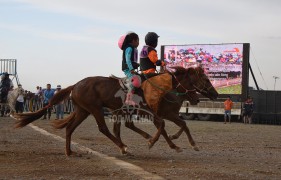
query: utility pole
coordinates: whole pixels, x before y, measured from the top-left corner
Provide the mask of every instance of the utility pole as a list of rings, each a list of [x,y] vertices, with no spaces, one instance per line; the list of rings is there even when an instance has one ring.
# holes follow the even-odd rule
[[[274,80],[274,89],[275,91],[276,81],[278,79],[280,78],[276,76],[273,76]]]

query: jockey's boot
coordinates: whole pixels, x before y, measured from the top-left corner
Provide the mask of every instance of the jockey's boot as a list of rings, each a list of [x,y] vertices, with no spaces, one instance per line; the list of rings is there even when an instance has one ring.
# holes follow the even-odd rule
[[[132,92],[128,92],[126,96],[125,104],[135,106],[136,104],[133,100],[133,93]]]

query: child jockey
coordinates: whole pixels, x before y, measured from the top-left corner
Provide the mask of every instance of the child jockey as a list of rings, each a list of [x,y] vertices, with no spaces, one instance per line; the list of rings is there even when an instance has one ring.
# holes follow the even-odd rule
[[[159,36],[154,32],[148,32],[146,36],[145,37],[145,41],[146,45],[145,46],[144,45],[140,54],[140,67],[143,74],[154,73],[156,73],[156,66],[165,66],[165,63],[162,61],[158,59],[156,48],[158,44],[158,40]]]
[[[122,44],[122,37],[120,39],[118,44],[121,49],[123,50],[122,63],[122,70],[125,74],[128,79],[129,84],[128,91],[126,98],[125,103],[129,105],[136,105],[135,101],[134,103],[132,96],[133,98],[134,89],[136,86],[140,86],[140,82],[138,76],[134,75],[136,73],[135,70],[140,66],[137,62],[138,58],[138,55],[137,48],[139,44],[139,38],[137,34],[133,32],[129,32],[126,36],[122,36],[125,38]]]

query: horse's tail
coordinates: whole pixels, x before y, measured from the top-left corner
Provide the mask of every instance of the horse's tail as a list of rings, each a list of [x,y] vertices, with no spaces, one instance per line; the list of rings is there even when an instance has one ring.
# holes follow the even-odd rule
[[[39,110],[35,112],[27,113],[15,114],[14,117],[18,120],[16,123],[15,128],[20,128],[25,126],[34,121],[39,119],[40,118],[47,112],[48,108],[49,108],[59,103],[70,96],[70,94],[73,89],[75,85],[71,85],[73,86],[70,86],[57,92],[50,101],[48,105]]]
[[[76,114],[77,113],[73,112],[71,114],[62,120],[58,120],[52,121],[52,126],[56,129],[62,129],[64,128],[69,124],[75,120],[75,116]]]

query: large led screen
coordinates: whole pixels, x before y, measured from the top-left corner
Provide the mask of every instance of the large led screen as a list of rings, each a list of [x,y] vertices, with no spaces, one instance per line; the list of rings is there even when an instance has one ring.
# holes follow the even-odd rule
[[[167,45],[161,47],[164,52],[162,59],[167,63],[167,69],[173,70],[169,67],[177,66],[181,66],[186,68],[198,66],[202,66],[214,86],[219,94],[242,94],[242,75],[243,67],[242,69],[243,59],[243,44],[207,44],[202,45]]]

